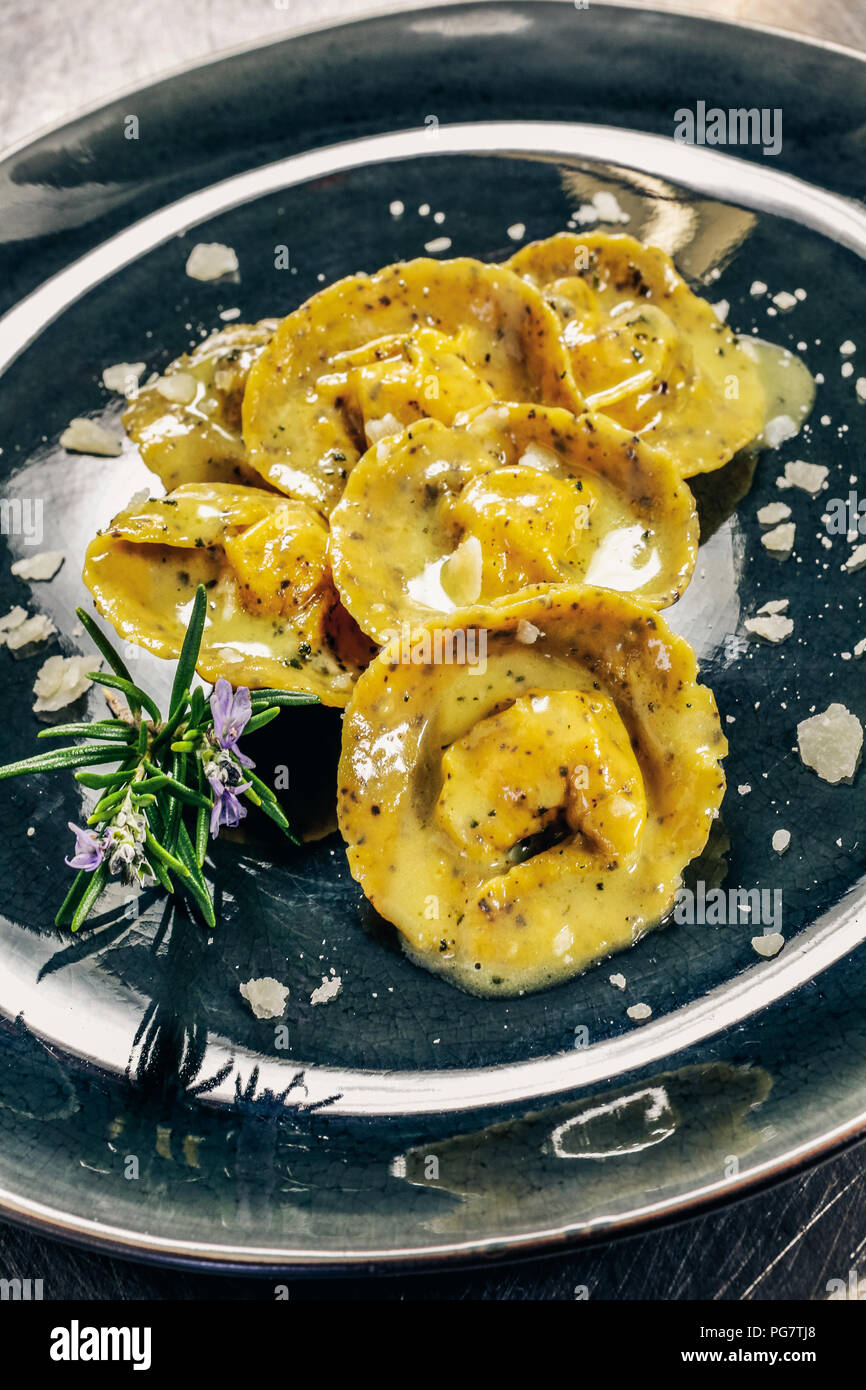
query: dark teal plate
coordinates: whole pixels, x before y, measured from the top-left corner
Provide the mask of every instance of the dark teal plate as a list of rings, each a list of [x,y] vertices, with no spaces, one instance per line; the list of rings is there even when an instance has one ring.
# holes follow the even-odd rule
[[[729,305],[732,326],[798,349],[821,380],[812,419],[798,439],[757,461],[742,458],[699,486],[704,539],[695,580],[670,620],[695,645],[731,742],[723,816],[690,879],[782,893],[784,950],[769,962],[754,953],[755,925],[671,925],[570,984],[528,998],[485,1002],[411,966],[351,881],[338,835],[289,853],[254,827],[212,854],[221,923],[213,936],[154,894],[112,896],[76,940],[50,926],[66,881],[67,823],[82,813],[72,780],[4,782],[0,812],[0,1211],[48,1230],[131,1253],[228,1265],[336,1266],[521,1248],[608,1232],[737,1192],[847,1141],[866,1126],[866,896],[866,774],[832,787],[802,765],[795,751],[797,721],[837,700],[866,720],[866,663],[852,654],[866,630],[862,575],[840,572],[851,545],[820,522],[827,500],[864,487],[860,445],[865,211],[853,198],[862,183],[866,92],[859,58],[761,31],[632,10],[535,3],[430,9],[312,33],[186,72],[98,110],[10,155],[0,167],[4,211],[0,228],[0,431],[4,498],[42,502],[45,545],[68,557],[55,581],[32,587],[32,604],[55,618],[60,643],[19,660],[0,650],[5,761],[33,748],[32,681],[45,654],[85,649],[73,631],[85,542],[149,476],[131,448],[117,461],[66,455],[56,441],[72,416],[118,410],[99,382],[105,365],[140,360],[157,369],[233,306],[247,319],[288,311],[326,280],[417,254],[433,239],[450,238],[448,253],[502,258],[523,240],[555,232],[598,189],[614,191],[634,233],[668,247],[698,290]],[[330,801],[341,725],[333,711],[288,712],[252,751],[261,766],[288,761],[296,817],[313,822]],[[673,144],[674,90],[679,106],[728,101],[783,110],[783,145],[778,155]],[[189,246],[200,240],[231,243],[241,259],[237,283],[202,286],[182,273]],[[288,984],[287,1035],[251,1015],[237,985],[266,974]],[[756,509],[783,496],[798,526],[795,556],[781,563],[762,548]],[[749,641],[743,623],[768,599],[788,597],[795,634],[778,648]],[[774,484],[785,462],[796,457],[829,467],[828,488],[819,500]],[[775,292],[806,290],[789,314],[749,291],[757,279]],[[0,580],[0,613],[29,596],[5,565]],[[325,1005],[310,996],[333,970],[343,988]],[[162,664],[140,656],[141,679],[167,687]],[[627,1006],[650,1003],[650,1021],[633,1024]],[[22,534],[7,535],[11,559],[29,551]],[[792,834],[784,856],[770,842],[779,828]]]

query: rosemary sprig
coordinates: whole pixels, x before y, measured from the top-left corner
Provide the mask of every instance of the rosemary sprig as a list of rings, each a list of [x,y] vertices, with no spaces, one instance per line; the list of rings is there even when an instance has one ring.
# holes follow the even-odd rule
[[[0,779],[71,768],[80,784],[100,794],[84,828],[69,824],[76,837],[75,854],[65,861],[78,872],[55,918],[56,924],[78,930],[114,874],[127,883],[157,882],[170,894],[178,884],[193,898],[209,928],[215,926],[213,900],[202,871],[208,842],[223,827],[233,828],[247,815],[246,801],[259,808],[297,844],[273,790],[252,772],[253,762],[237,747],[240,734],[262,728],[288,706],[317,703],[316,696],[296,692],[235,689],[221,676],[207,700],[200,687],[191,690],[206,617],[206,590],[199,585],[175,673],[166,719],[153,698],[136,684],[119,654],[89,614],[79,608],[76,614],[113,673],[93,672],[90,679],[125,694],[131,717],[74,722],[41,731],[38,738],[78,738],[89,741],[51,749],[0,768]],[[120,764],[114,770],[82,771],[86,766]]]

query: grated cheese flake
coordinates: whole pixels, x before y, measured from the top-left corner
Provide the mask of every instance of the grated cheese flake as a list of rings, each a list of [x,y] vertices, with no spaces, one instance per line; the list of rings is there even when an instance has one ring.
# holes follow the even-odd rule
[[[518,622],[515,635],[518,642],[525,645],[530,645],[535,643],[542,634],[540,629],[532,623],[522,618]]]
[[[467,536],[442,566],[441,577],[442,584],[450,598],[459,606],[465,606],[476,602],[481,592],[483,557],[481,542],[477,536]]]
[[[852,573],[857,571],[866,565],[866,544],[862,544],[855,547],[841,567],[842,571],[846,573]]]
[[[800,722],[797,727],[798,747],[801,761],[816,772],[819,777],[832,784],[852,779],[859,763],[863,744],[863,728],[858,717],[840,703],[831,703],[826,710]]]
[[[794,522],[786,522],[776,527],[761,537],[761,543],[770,552],[779,555],[789,555],[794,546],[796,526]]]
[[[261,1019],[279,1018],[284,1012],[289,992],[288,988],[272,977],[260,977],[239,985],[240,994],[246,1000],[255,1016]]]
[[[185,269],[187,275],[191,278],[204,282],[217,280],[236,273],[239,267],[237,255],[233,248],[220,243],[198,243],[192,249],[187,259]]]
[[[629,1006],[626,1011],[628,1017],[634,1021],[641,1021],[649,1018],[652,1013],[652,1008],[647,1004],[642,1002]]]
[[[785,943],[783,936],[779,933],[769,933],[764,935],[751,938],[751,944],[756,953],[765,958],[770,958],[779,953]]]
[[[800,460],[786,462],[784,474],[786,485],[799,488],[814,497],[820,492],[826,480],[829,470],[826,466],[813,464]]]
[[[745,622],[745,628],[752,635],[771,643],[779,643],[787,639],[792,633],[794,625],[791,618],[777,614],[762,616],[757,616]]]
[[[43,582],[52,579],[61,567],[65,558],[63,552],[55,551],[44,551],[31,556],[27,556],[13,563],[11,567],[11,573],[22,580]]]
[[[7,648],[12,651],[20,649],[30,645],[47,641],[57,630],[51,619],[45,614],[39,613],[28,618],[13,627],[6,634],[0,634],[0,645],[3,645],[4,637]]]
[[[190,373],[180,371],[158,378],[153,384],[155,388],[163,398],[173,403],[184,405],[190,404],[195,398],[197,391],[197,385],[196,378]]]
[[[310,1004],[314,1006],[326,1003],[340,994],[342,987],[342,978],[336,975],[331,977],[323,977],[321,985],[314,990],[310,997]]]
[[[757,510],[757,519],[762,526],[774,526],[785,520],[791,516],[791,509],[787,504],[780,502],[772,502]]]
[[[86,673],[93,665],[93,658],[82,655],[64,656],[54,655],[45,661],[37,674],[33,688],[36,699],[33,707],[35,712],[54,712],[77,700],[92,684]]]
[[[59,444],[68,451],[97,456],[118,457],[123,449],[120,440],[97,421],[86,417],[78,417],[73,419],[60,436]]]
[[[105,368],[102,373],[102,380],[104,387],[108,390],[128,397],[134,395],[137,391],[140,378],[146,367],[146,362],[137,362],[133,363],[121,362]]]

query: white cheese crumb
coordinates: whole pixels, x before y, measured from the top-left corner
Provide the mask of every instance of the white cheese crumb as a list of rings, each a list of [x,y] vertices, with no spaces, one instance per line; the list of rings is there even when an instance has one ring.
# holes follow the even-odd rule
[[[599,191],[592,195],[592,204],[597,214],[598,219],[606,223],[626,223],[630,221],[630,216],[621,208],[615,195],[609,191]]]
[[[649,1018],[652,1013],[652,1007],[645,1003],[638,1003],[628,1007],[626,1011],[628,1016],[634,1021],[640,1021]]]
[[[475,424],[483,424],[489,428],[495,428],[507,425],[509,420],[509,410],[501,405],[492,405],[487,407],[475,417]],[[467,422],[471,415],[471,411],[464,411],[455,416],[455,425],[460,428]]]
[[[190,373],[182,371],[160,377],[152,384],[162,397],[173,403],[187,405],[194,400],[197,390],[196,378]]]
[[[783,936],[779,933],[770,933],[765,935],[752,937],[751,944],[756,953],[765,958],[769,958],[776,955],[785,944]]]
[[[365,431],[369,443],[373,445],[390,436],[402,433],[404,427],[398,419],[391,413],[387,413],[384,417],[369,420],[365,422]]]
[[[725,322],[727,318],[730,308],[730,302],[724,299],[710,305],[719,322]]]
[[[240,317],[241,311],[239,307],[229,307],[219,312],[219,317],[223,322],[228,322],[236,320]]]
[[[130,397],[136,393],[141,375],[145,369],[147,363],[141,362],[130,363],[124,362],[104,368],[102,375],[102,382],[106,389]]]
[[[442,253],[451,248],[452,243],[451,238],[446,236],[440,236],[429,241],[424,244],[424,248],[430,255]]]
[[[257,979],[253,979],[239,985],[240,994],[248,1003],[255,1017],[264,1019],[281,1017],[284,1012],[289,992],[288,988],[272,977],[264,977]]]
[[[238,258],[233,248],[220,243],[199,243],[193,247],[187,259],[185,269],[188,276],[199,281],[214,281],[237,272],[239,267]]]
[[[772,847],[778,854],[782,854],[788,849],[791,839],[791,833],[786,829],[779,829],[772,835]]]
[[[738,793],[742,796],[750,794],[752,789],[750,784],[740,784],[738,787]]]
[[[537,469],[541,471],[551,471],[558,472],[561,468],[561,462],[555,451],[535,442],[531,442],[518,459],[518,467],[525,467]]]
[[[785,291],[780,291],[772,297],[773,302],[780,311],[786,312],[796,307],[798,301],[795,295]]]
[[[565,957],[566,962],[572,959],[566,954],[573,945],[574,939],[573,932],[569,926],[565,923],[554,937],[552,945],[554,954],[559,957]]]
[[[745,622],[745,628],[751,634],[771,643],[779,643],[785,640],[791,635],[794,626],[793,620],[785,616],[775,615],[757,616]]]
[[[854,657],[859,658],[866,655],[866,636],[857,642],[854,647],[853,652]]]
[[[73,419],[60,436],[60,445],[68,451],[99,456],[116,457],[120,455],[122,447],[120,440],[96,421],[85,417],[78,417]]]
[[[862,544],[855,547],[847,559],[841,567],[843,572],[850,573],[856,572],[866,564],[866,544]]]
[[[788,439],[794,437],[798,432],[798,427],[795,421],[789,416],[784,414],[772,418],[765,426],[762,433],[763,439],[769,448],[774,448]]]
[[[768,286],[763,282],[759,280],[754,280],[750,288],[750,295],[757,297],[767,293]]]
[[[521,222],[510,225],[507,229],[507,234],[509,238],[516,241],[524,238],[526,230],[524,223]]]
[[[36,832],[34,826],[29,826],[26,832],[28,838],[34,837]]]
[[[787,485],[799,488],[813,496],[817,496],[823,486],[829,471],[826,466],[812,464],[799,460],[786,462],[784,475]]]
[[[55,655],[47,659],[40,668],[33,686],[34,693],[37,697],[33,707],[35,712],[55,712],[76,700],[93,684],[85,672],[95,664],[93,658],[80,655],[66,657]]]
[[[541,630],[532,623],[522,618],[518,622],[515,635],[518,642],[526,645],[530,645],[535,643],[538,637],[542,635]]]
[[[47,581],[53,578],[60,568],[64,560],[64,552],[54,551],[46,551],[25,557],[13,563],[11,567],[11,573],[22,580],[29,581]]]
[[[405,210],[404,203],[399,200],[393,200],[389,206],[389,210],[392,217],[397,218],[403,215]]]
[[[609,976],[609,981],[611,985],[618,989],[623,990],[626,988],[627,981],[625,976],[620,973],[616,973]]]
[[[789,605],[789,599],[785,598],[777,600],[772,600],[765,603],[758,611],[758,615],[769,614],[774,614],[786,611]]]
[[[761,536],[761,543],[771,553],[786,555],[790,553],[794,545],[796,527],[794,522],[786,522]]]
[[[44,642],[57,631],[55,625],[47,615],[39,613],[15,625],[6,634],[0,634],[0,645],[2,645],[5,637],[5,643],[9,650],[17,650],[32,644]]]
[[[863,744],[863,728],[858,718],[840,703],[833,703],[824,711],[800,722],[797,727],[798,748],[802,762],[813,770],[824,780],[833,784],[853,778],[859,762]]]
[[[757,519],[762,526],[774,526],[791,516],[791,508],[783,502],[772,502],[757,510]]]
[[[5,634],[11,630],[19,626],[27,620],[27,614],[25,609],[19,605],[15,605],[6,615],[0,617],[0,646],[5,640]]]
[[[483,557],[480,539],[475,536],[469,536],[460,543],[456,550],[443,565],[441,573],[442,582],[452,600],[460,606],[475,603],[481,593]]]
[[[840,345],[839,351],[841,355],[847,356],[852,355],[856,352],[856,346],[852,340],[848,339]]]
[[[342,986],[342,980],[340,976],[323,977],[321,985],[314,990],[309,998],[312,1006],[327,1003],[341,992]]]
[[[858,399],[862,401],[866,401],[866,377],[859,377],[855,383],[855,389]]]

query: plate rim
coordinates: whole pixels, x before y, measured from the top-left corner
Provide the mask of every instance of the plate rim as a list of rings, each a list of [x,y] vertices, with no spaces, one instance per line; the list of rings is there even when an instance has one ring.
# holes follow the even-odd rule
[[[194,71],[302,37],[379,20],[398,19],[420,13],[433,14],[447,10],[511,4],[514,0],[439,0],[434,6],[419,3],[390,8],[373,7],[350,17],[335,16],[324,21],[289,26],[279,34],[217,49],[206,55],[161,68],[145,80],[117,88],[95,100],[75,108],[67,115],[50,122],[0,147],[0,165],[28,148],[114,104]],[[682,18],[713,26],[747,30],[835,53],[866,63],[866,51],[831,40],[826,40],[794,30],[735,17],[718,17],[698,9],[673,10],[642,4],[637,0],[604,0],[595,9],[629,10],[668,19]],[[571,7],[573,0],[544,0],[548,3]]]
[[[856,1145],[866,1131],[866,1108],[856,1119],[749,1171],[613,1217],[561,1223],[510,1235],[449,1241],[411,1249],[373,1247],[350,1251],[229,1245],[173,1239],[68,1214],[42,1203],[21,1201],[0,1187],[0,1217],[20,1227],[107,1255],[114,1254],[140,1262],[229,1273],[298,1272],[307,1275],[337,1275],[340,1271],[376,1273],[378,1267],[391,1275],[402,1270],[413,1273],[517,1258],[551,1255],[644,1233],[698,1215],[703,1215],[760,1192]]]

